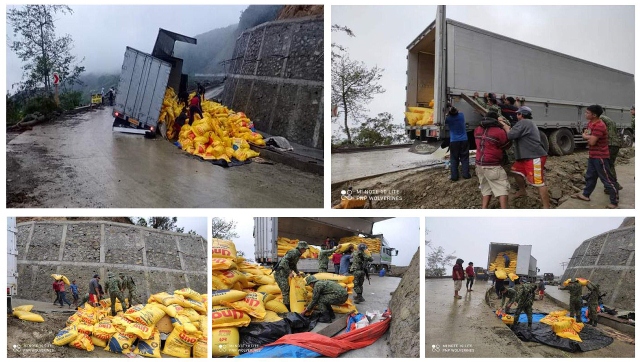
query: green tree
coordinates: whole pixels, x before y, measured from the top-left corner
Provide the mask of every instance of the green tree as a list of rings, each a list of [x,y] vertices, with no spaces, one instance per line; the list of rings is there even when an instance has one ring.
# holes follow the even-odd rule
[[[447,266],[452,266],[454,261],[458,258],[454,255],[455,251],[450,254],[446,254],[445,250],[441,246],[435,247],[430,240],[427,240],[425,246],[430,250],[427,254],[426,266],[425,271],[425,276],[441,277],[446,275],[446,270]]]
[[[149,217],[148,219],[142,218],[138,218],[135,223],[136,225],[141,226],[148,227],[160,230],[173,231],[173,232],[184,233],[184,227],[177,227],[177,217]],[[187,234],[196,235],[198,234],[195,231],[191,230]]]
[[[33,91],[42,87],[47,95],[51,93],[52,73],[57,71],[61,77],[61,85],[65,90],[67,85],[71,86],[78,82],[79,75],[84,71],[84,67],[76,65],[76,57],[72,55],[73,41],[69,34],[58,38],[55,33],[55,21],[54,16],[58,14],[73,14],[72,8],[65,5],[26,5],[22,7],[14,7],[7,10],[7,21],[11,25],[15,39],[10,44],[10,48],[23,62],[23,80],[20,84],[21,90]]]
[[[237,222],[232,220],[228,221],[222,218],[214,217],[212,220],[212,236],[213,238],[229,240],[238,238],[239,236],[236,231]]]
[[[385,145],[389,145],[400,142],[404,138],[402,125],[393,124],[393,116],[389,113],[385,112],[379,114],[374,118],[369,118],[356,130],[357,132],[353,140],[354,144],[360,147],[368,147]]]
[[[346,53],[336,58],[332,63],[331,72],[331,102],[338,107],[338,114],[342,114],[343,118],[343,129],[346,134],[348,144],[353,144],[349,123],[357,123],[357,119],[363,116],[366,111],[365,105],[372,100],[374,95],[386,92],[377,82],[381,79],[384,69],[376,67],[368,68],[363,62],[351,60]]]

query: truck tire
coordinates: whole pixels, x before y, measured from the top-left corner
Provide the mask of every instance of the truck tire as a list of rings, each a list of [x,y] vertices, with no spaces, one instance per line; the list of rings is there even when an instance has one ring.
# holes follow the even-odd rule
[[[633,133],[630,129],[626,129],[623,131],[622,138],[622,147],[624,148],[628,148],[634,145],[634,137]]]
[[[549,141],[547,136],[545,132],[544,131],[539,129],[540,139],[543,146],[543,147],[548,154],[549,151]]]
[[[572,154],[575,148],[575,144],[572,132],[566,128],[561,128],[552,132],[548,140],[549,144],[549,149],[553,155],[559,156]]]

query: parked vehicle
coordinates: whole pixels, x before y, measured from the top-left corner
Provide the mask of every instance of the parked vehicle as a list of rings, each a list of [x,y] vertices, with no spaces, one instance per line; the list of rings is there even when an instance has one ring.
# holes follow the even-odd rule
[[[517,253],[517,257],[516,274],[521,277],[525,277],[528,279],[535,280],[537,273],[537,260],[531,255],[532,245],[523,245],[507,243],[490,243],[489,246],[487,269],[490,263],[493,263],[500,252],[505,252],[511,250]]]
[[[18,256],[17,243],[17,236],[16,217],[10,217],[6,219],[8,224],[7,245],[7,298],[7,311],[10,315],[12,312],[12,298],[18,294],[18,271],[17,260]]]
[[[475,93],[495,92],[498,97],[503,94],[526,99],[525,105],[532,109],[533,121],[538,127],[543,145],[554,155],[572,154],[577,144],[586,144],[581,135],[587,122],[584,118],[584,113],[590,104],[600,104],[605,109],[606,115],[615,122],[626,147],[630,147],[634,141],[629,110],[635,99],[635,86],[634,75],[480,29],[446,18],[445,6],[438,6],[436,19],[408,46],[406,99],[405,107],[428,107],[429,102],[434,99],[433,124],[411,126],[405,117],[405,130],[410,139],[429,142],[442,147],[447,147],[449,134],[444,122],[448,102],[465,114],[470,144],[474,146],[473,129],[477,127],[485,110],[471,98]]]

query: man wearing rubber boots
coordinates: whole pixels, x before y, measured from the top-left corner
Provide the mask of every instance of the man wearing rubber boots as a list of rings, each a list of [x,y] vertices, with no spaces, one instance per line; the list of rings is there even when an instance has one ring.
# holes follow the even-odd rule
[[[306,284],[313,288],[313,297],[310,303],[303,311],[303,315],[310,311],[315,307],[321,315],[318,321],[322,323],[331,323],[335,318],[335,313],[333,312],[332,305],[340,305],[345,303],[348,299],[348,294],[345,288],[344,288],[334,281],[326,280],[317,280],[315,276],[312,275],[305,278]]]
[[[588,299],[588,314],[589,322],[592,326],[596,327],[598,322],[598,305],[600,294],[599,284],[595,284],[590,282],[586,285],[590,292]]]
[[[535,291],[537,288],[537,284],[521,284],[516,290],[516,301],[518,305],[515,312],[514,317],[514,326],[518,324],[519,316],[523,311],[527,316],[528,324],[528,328],[531,329],[532,327],[532,309],[534,301],[535,295]]]
[[[352,260],[352,264],[350,268],[350,272],[354,277],[354,289],[356,296],[353,300],[356,304],[366,301],[362,296],[363,291],[363,287],[365,276],[365,268],[367,262],[373,261],[373,259],[365,254],[365,251],[367,248],[366,244],[361,243],[353,254]]]
[[[297,268],[297,264],[302,254],[306,252],[308,248],[307,242],[303,241],[299,241],[296,248],[289,250],[285,255],[278,263],[275,270],[275,279],[282,293],[284,303],[288,310],[290,310],[289,295],[290,288],[289,285],[289,278],[294,276],[299,273]]]
[[[108,279],[105,286],[110,297],[111,305],[111,312],[112,316],[116,316],[116,297],[120,301],[123,311],[126,311],[125,305],[124,298],[121,291],[121,283],[120,279],[118,279],[114,273],[110,272],[108,274]]]
[[[582,286],[577,279],[572,280],[566,287],[558,288],[560,290],[569,290],[570,296],[569,304],[570,310],[570,317],[575,317],[577,324],[582,322],[581,318],[582,296]]]
[[[119,274],[121,281],[122,292],[124,296],[125,291],[128,291],[128,309],[133,305],[142,303],[141,302],[137,292],[137,288],[133,279],[131,276],[126,276],[124,272],[120,272]]]
[[[324,273],[328,272],[328,268],[329,256],[330,256],[336,251],[337,247],[335,247],[328,249],[324,250],[320,250],[318,256],[319,272],[321,273],[325,272]]]

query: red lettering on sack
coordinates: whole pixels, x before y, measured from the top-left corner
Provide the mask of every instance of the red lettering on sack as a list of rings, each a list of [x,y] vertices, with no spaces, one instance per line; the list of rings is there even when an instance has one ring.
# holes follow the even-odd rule
[[[194,344],[197,342],[197,338],[192,337],[188,335],[183,332],[182,331],[179,335],[180,339],[187,342],[188,343]]]

